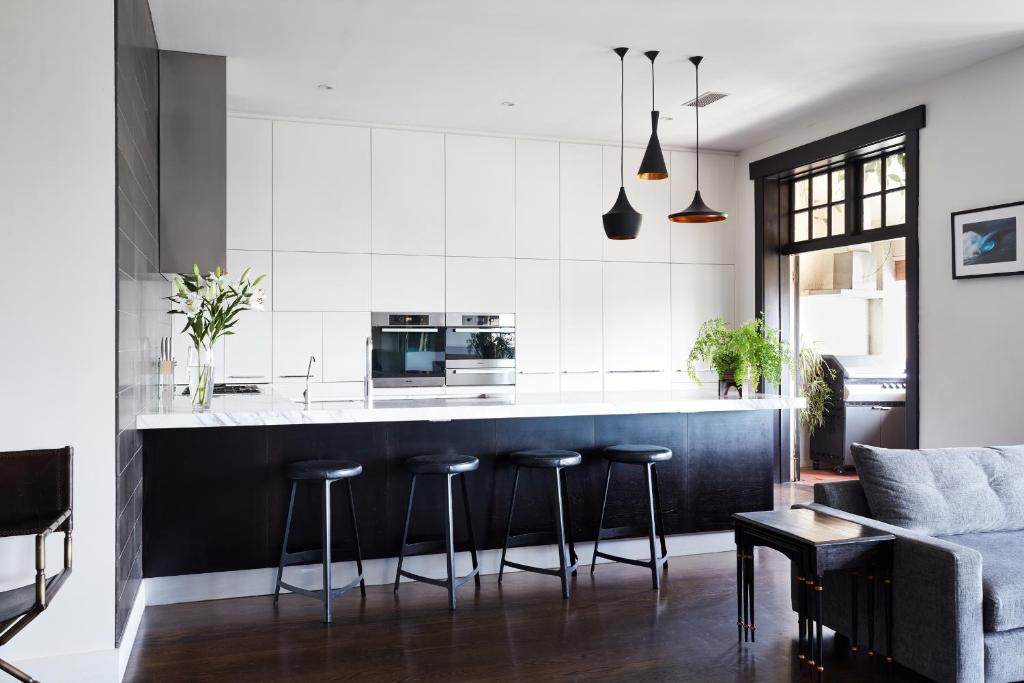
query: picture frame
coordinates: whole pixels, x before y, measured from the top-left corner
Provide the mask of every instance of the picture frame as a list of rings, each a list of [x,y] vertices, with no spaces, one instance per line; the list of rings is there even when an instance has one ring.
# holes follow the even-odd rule
[[[1024,274],[1024,201],[960,211],[951,213],[952,279],[965,279]]]

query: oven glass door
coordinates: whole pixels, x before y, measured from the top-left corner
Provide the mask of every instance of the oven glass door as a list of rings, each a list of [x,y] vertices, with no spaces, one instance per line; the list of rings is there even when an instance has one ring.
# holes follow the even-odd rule
[[[373,327],[372,375],[374,379],[405,378],[444,378],[445,363],[445,358],[441,328],[389,327]]]
[[[513,328],[496,328],[450,327],[446,329],[445,352],[448,361],[494,361],[515,360],[515,333]]]

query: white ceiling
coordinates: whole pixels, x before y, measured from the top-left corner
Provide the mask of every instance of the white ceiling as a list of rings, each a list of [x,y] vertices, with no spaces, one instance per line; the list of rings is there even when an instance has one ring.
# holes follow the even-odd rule
[[[229,110],[258,113],[586,140],[614,140],[618,132],[618,62],[610,48],[621,45],[633,48],[626,58],[626,140],[643,145],[649,132],[649,65],[642,52],[657,48],[658,108],[675,119],[662,125],[662,142],[669,146],[693,146],[693,111],[679,106],[693,95],[693,74],[687,56],[703,53],[701,90],[718,90],[731,95],[702,111],[702,141],[713,149],[740,150],[767,139],[787,121],[823,110],[845,99],[868,98],[875,92],[922,81],[1024,45],[1024,3],[1019,0],[862,0],[844,3],[817,0],[299,0],[150,0],[160,48],[227,55]],[[318,83],[330,83],[335,90],[318,90]]]

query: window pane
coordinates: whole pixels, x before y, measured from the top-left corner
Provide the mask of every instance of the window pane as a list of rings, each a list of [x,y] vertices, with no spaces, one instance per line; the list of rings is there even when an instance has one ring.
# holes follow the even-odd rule
[[[870,194],[881,190],[881,159],[875,159],[864,163],[863,168],[863,194]]]
[[[863,206],[863,217],[862,230],[871,230],[881,227],[881,196],[875,196],[862,200]]]
[[[795,242],[804,241],[808,239],[808,211],[802,211],[794,214],[793,217],[793,233]]]
[[[806,178],[795,183],[794,184],[794,210],[798,210],[807,208],[809,199],[809,182]]]
[[[813,206],[819,206],[828,203],[828,174],[822,174],[813,177],[812,182],[812,188]]]
[[[886,226],[892,226],[904,225],[906,218],[906,207],[905,190],[898,190],[886,193],[885,205],[886,215]]]
[[[832,215],[831,234],[834,235],[840,235],[845,234],[845,205],[841,204],[834,204],[831,208]]]
[[[813,210],[813,225],[812,238],[828,237],[828,219],[829,211],[828,207],[822,207]]]
[[[839,169],[831,173],[832,191],[832,201],[842,201],[845,197],[845,169]]]
[[[887,189],[902,187],[905,185],[905,154],[902,152],[886,157],[886,185]]]

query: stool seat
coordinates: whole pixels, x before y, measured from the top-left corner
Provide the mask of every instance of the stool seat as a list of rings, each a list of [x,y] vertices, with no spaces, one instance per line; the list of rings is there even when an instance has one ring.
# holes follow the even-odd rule
[[[291,480],[321,480],[330,481],[358,476],[362,471],[362,465],[356,462],[344,460],[310,460],[306,461],[299,461],[288,464],[285,475]]]
[[[456,454],[430,454],[411,457],[405,461],[406,466],[413,474],[457,474],[477,470],[480,462],[476,457]]]
[[[673,454],[670,449],[656,445],[640,444],[620,444],[604,449],[604,457],[610,461],[628,464],[647,464],[666,461],[671,459]]]
[[[541,468],[558,468],[575,466],[581,464],[582,456],[579,452],[565,450],[532,449],[516,451],[509,455],[515,465],[522,467]]]

